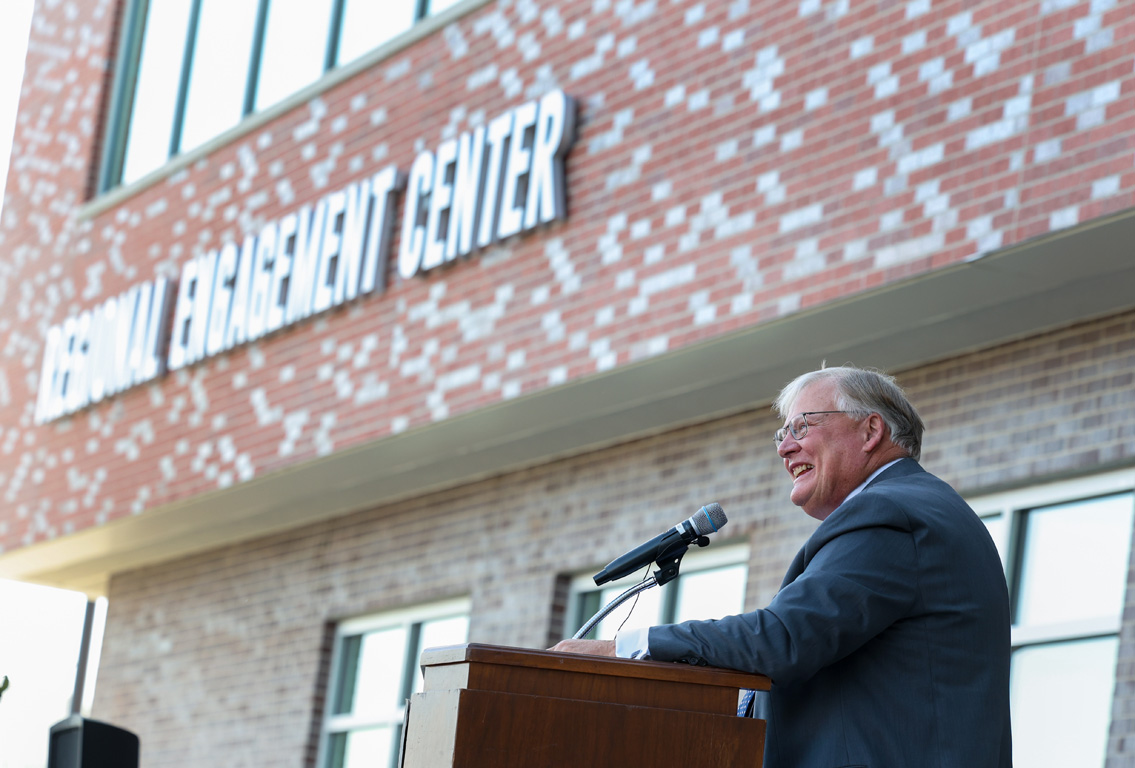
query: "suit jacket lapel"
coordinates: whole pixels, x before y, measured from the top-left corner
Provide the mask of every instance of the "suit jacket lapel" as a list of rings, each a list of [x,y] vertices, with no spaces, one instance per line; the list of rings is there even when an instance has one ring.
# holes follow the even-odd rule
[[[865,490],[883,479],[901,477],[925,471],[916,461],[908,458],[900,460],[879,474],[868,483]],[[799,550],[787,570],[780,589],[782,589],[793,581],[806,569],[806,555],[808,543],[812,541],[812,536]]]

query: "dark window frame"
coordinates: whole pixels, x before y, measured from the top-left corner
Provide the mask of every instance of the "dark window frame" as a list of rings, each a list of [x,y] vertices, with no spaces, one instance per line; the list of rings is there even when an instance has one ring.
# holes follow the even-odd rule
[[[147,17],[153,0],[128,0],[119,31],[119,52],[115,64],[106,122],[106,130],[97,182],[96,194],[102,194],[124,185],[122,178],[127,152],[130,145],[130,130],[139,75]],[[186,44],[179,75],[177,100],[169,138],[169,148],[164,165],[183,154],[181,144],[190,79],[203,0],[190,0],[189,24],[186,30]],[[248,75],[245,85],[241,121],[257,113],[255,106],[264,52],[266,26],[272,0],[258,0],[257,16],[250,51]],[[337,61],[347,0],[331,0],[322,77],[342,65]],[[417,25],[431,15],[431,0],[405,0],[413,5],[413,24]]]

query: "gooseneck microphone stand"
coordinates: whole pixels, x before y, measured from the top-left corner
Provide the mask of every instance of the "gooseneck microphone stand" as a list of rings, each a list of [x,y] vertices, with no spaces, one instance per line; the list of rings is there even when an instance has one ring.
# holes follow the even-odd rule
[[[572,639],[582,639],[613,611],[629,599],[650,588],[664,585],[678,576],[681,559],[688,550],[688,544],[680,542],[664,550],[654,561],[660,569],[649,575],[642,581],[629,588],[612,600],[587,621],[575,634]],[[695,541],[699,547],[706,547],[711,541],[705,536],[701,536]]]
[[[572,639],[582,639],[593,630],[596,625],[631,597],[660,584],[655,575],[649,575],[646,579],[626,590],[601,609],[578,630]]]

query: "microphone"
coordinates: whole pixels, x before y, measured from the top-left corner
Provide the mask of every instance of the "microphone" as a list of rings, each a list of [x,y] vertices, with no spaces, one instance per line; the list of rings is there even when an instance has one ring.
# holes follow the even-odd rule
[[[593,577],[596,585],[601,585],[607,582],[621,578],[658,559],[676,546],[684,546],[720,529],[728,521],[724,512],[719,503],[709,503],[688,519],[621,556],[610,563],[600,572]]]

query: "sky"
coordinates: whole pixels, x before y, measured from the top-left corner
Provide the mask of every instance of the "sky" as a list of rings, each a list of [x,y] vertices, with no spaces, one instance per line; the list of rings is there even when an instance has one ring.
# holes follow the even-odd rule
[[[22,77],[27,37],[34,0],[0,0],[0,179],[6,179],[9,165],[10,146]]]
[[[67,717],[69,713],[87,598],[80,593],[0,579],[0,682],[7,675],[11,684],[0,697],[0,768],[42,768],[46,766],[48,734],[51,725]],[[33,0],[0,0],[0,185],[8,176],[10,146],[23,71]],[[0,246],[0,261],[6,257]]]

